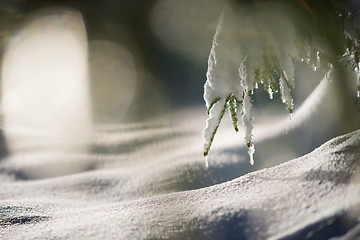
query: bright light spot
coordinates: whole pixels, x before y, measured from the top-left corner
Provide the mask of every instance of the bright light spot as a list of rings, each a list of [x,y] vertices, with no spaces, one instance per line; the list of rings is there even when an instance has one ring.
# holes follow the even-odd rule
[[[44,141],[49,145],[50,140],[58,143],[64,141],[62,145],[66,145],[67,139],[73,139],[89,132],[91,127],[90,114],[87,56],[87,41],[85,29],[81,14],[68,10],[52,9],[31,20],[26,26],[22,28],[10,43],[5,53],[2,68],[2,104],[4,116],[4,127],[10,149],[14,152],[21,149],[25,139],[28,144],[34,141]]]
[[[89,44],[89,57],[91,81],[91,91],[93,106],[93,117],[96,123],[118,123],[126,112],[132,101],[134,96],[136,81],[136,72],[133,57],[127,49],[117,44],[104,41],[96,41]]]
[[[165,46],[172,50],[184,55],[193,61],[196,60],[203,63],[209,55],[209,51],[220,13],[224,6],[224,1],[218,0],[196,0],[198,1],[186,0],[179,1],[177,0],[158,0],[153,10],[150,21],[153,32]]]

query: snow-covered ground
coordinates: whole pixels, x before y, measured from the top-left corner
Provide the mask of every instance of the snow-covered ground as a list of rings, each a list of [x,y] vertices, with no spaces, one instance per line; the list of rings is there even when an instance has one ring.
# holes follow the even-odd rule
[[[20,153],[8,156],[0,164],[0,239],[326,239],[337,236],[345,236],[339,239],[359,239],[360,183],[359,165],[360,149],[360,132],[358,131],[333,139],[307,155],[273,167],[251,172],[264,166],[264,160],[260,153],[263,146],[259,144],[254,167],[249,164],[245,146],[239,146],[242,137],[231,133],[232,124],[222,125],[209,160],[210,167],[206,168],[202,154],[201,128],[207,114],[196,110],[179,113],[171,121],[172,125],[160,124],[159,120],[143,124],[99,126],[96,131],[85,138],[75,140],[72,144],[87,145],[89,150],[85,152],[44,151],[40,142],[30,144]],[[187,122],[180,117],[183,113]]]

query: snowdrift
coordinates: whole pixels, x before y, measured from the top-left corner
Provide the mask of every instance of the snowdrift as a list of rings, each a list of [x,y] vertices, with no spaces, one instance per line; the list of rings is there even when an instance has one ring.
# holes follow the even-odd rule
[[[245,155],[243,162],[235,160],[233,151],[214,152],[209,168],[205,167],[197,142],[201,142],[200,133],[153,125],[122,128],[118,126],[103,128],[87,140],[92,145],[91,150],[88,154],[35,151],[30,151],[8,157],[1,162],[0,205],[0,239],[330,239],[360,239],[360,177],[359,170],[360,144],[360,131],[334,138],[309,154],[274,167],[242,175],[241,165],[249,165]],[[78,172],[67,172],[65,166],[75,166]],[[55,175],[52,169],[58,169]]]

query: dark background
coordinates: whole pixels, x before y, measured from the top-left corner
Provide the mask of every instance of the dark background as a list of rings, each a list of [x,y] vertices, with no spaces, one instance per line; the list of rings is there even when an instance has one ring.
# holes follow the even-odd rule
[[[153,106],[148,106],[152,101],[156,106],[160,98],[166,106],[166,111],[191,105],[204,107],[203,92],[203,87],[206,80],[207,56],[203,56],[194,61],[176,51],[164,45],[163,41],[154,32],[151,25],[151,15],[155,5],[159,1],[151,0],[65,0],[61,1],[51,0],[0,0],[0,44],[2,51],[12,32],[22,26],[27,16],[49,7],[64,7],[77,10],[81,12],[85,23],[89,41],[98,40],[104,40],[117,43],[126,48],[135,56],[136,71],[146,72],[146,76],[139,80],[145,82],[136,92],[134,101],[136,105],[141,105],[136,111],[145,113],[147,109],[154,114],[158,114]],[[209,32],[207,37],[202,39],[201,44],[210,51],[214,29]],[[149,88],[157,88],[155,93],[149,94]],[[216,13],[213,20],[218,21]],[[146,100],[141,98],[148,94]],[[187,1],[187,5],[191,5],[191,1]],[[192,39],[188,39],[190,45]],[[147,78],[153,79],[147,82]]]
[[[154,34],[151,29],[149,18],[156,1],[150,0],[86,0],[70,1],[31,0],[24,3],[24,14],[35,12],[43,8],[52,6],[69,7],[81,11],[85,22],[89,40],[107,40],[119,43],[138,55],[140,60],[135,59],[135,61],[141,61],[147,71],[149,71],[159,85],[157,87],[162,88],[168,104],[172,107],[180,107],[194,104],[199,105],[203,104],[202,94],[203,90],[203,85],[206,79],[207,59],[204,59],[203,63],[195,64],[182,56],[172,51],[168,50]],[[208,42],[204,42],[210,49],[212,38]],[[139,66],[139,62],[134,63]]]

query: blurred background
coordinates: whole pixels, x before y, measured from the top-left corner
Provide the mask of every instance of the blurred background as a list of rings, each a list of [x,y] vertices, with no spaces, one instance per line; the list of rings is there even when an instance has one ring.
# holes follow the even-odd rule
[[[216,0],[100,0],[0,0],[0,31],[1,53],[3,60],[7,48],[16,35],[17,31],[47,12],[60,12],[66,9],[80,13],[79,22],[83,21],[87,39],[88,59],[90,78],[89,85],[92,121],[98,124],[110,124],[143,122],[159,118],[170,124],[174,119],[163,117],[172,114],[181,119],[187,119],[181,122],[186,128],[194,130],[197,134],[200,156],[202,142],[201,131],[205,124],[206,112],[203,96],[203,88],[206,78],[208,58],[219,17],[226,1]],[[314,117],[305,123],[293,122],[298,128],[275,133],[280,136],[275,140],[271,139],[262,140],[261,135],[255,156],[259,163],[255,167],[271,166],[307,153],[327,140],[340,134],[356,129],[358,125],[353,109],[349,110],[343,106],[355,105],[354,91],[349,94],[349,101],[345,104],[339,103],[337,99],[331,98],[332,94],[336,97],[336,92],[327,91],[326,104],[315,110]],[[277,92],[271,101],[265,91],[257,91],[254,96],[255,122],[265,125],[258,135],[267,132],[268,127],[281,123],[284,126],[292,124]],[[296,68],[295,75],[298,80],[294,92],[295,112],[318,84],[325,74],[319,71],[315,72],[304,63],[294,62]],[[214,143],[214,152],[219,145],[221,151],[244,156],[246,151],[240,140],[234,140],[234,145],[226,150],[221,150],[222,145],[229,136],[229,132],[225,130],[223,135],[217,136]],[[180,111],[193,108],[201,116],[196,123],[191,122],[194,115]],[[226,118],[224,125],[230,127],[230,122]],[[26,54],[26,58],[31,62],[31,54]],[[286,119],[286,122],[280,122],[279,119]],[[65,26],[72,25],[70,20]],[[6,155],[6,148],[1,151]],[[42,24],[46,26],[46,18]],[[56,21],[56,15],[51,21]]]
[[[169,116],[180,109],[199,108],[200,115],[205,114],[203,95],[203,86],[206,80],[207,60],[223,1],[117,1],[113,0],[101,1],[70,0],[66,1],[24,1],[0,0],[0,51],[2,62],[2,97],[1,108],[5,122],[1,138],[2,156],[8,156],[9,151],[13,154],[36,154],[35,159],[39,159],[38,153],[51,152],[82,153],[87,152],[126,153],[121,144],[125,143],[125,149],[136,149],[138,142],[146,141],[152,144],[159,140],[159,135],[144,136],[144,140],[135,132],[134,136],[127,140],[121,140],[117,149],[98,146],[99,137],[105,130],[116,134],[139,129],[136,122],[152,122],[151,127],[168,127],[174,123]],[[35,172],[14,170],[32,178],[48,177],[86,170],[90,163],[81,163],[79,168],[74,160],[67,164],[55,164],[50,156],[48,161],[37,165]],[[196,129],[200,156],[202,143],[201,132],[206,120],[202,118],[195,125],[186,121],[182,123],[192,130]],[[88,49],[86,62],[89,70],[89,83],[77,82],[71,75],[83,75],[84,48]],[[25,162],[21,156],[18,167],[12,167],[15,161],[11,157],[4,160],[3,167],[22,169]],[[76,103],[88,98],[90,107],[90,117],[83,117],[88,115],[85,102],[81,107]],[[67,31],[74,35],[75,39],[62,39]],[[191,120],[192,116],[180,114],[176,118]],[[63,73],[70,69],[74,72],[64,78]],[[70,52],[60,46],[69,46]],[[121,128],[118,124],[129,124]],[[80,52],[73,56],[72,51]],[[68,92],[77,92],[78,98],[74,94]],[[72,79],[63,81],[66,77]],[[52,166],[61,170],[54,170]]]
[[[222,2],[217,0],[205,1],[158,1],[150,0],[144,1],[140,0],[134,1],[126,0],[122,1],[108,0],[103,1],[97,0],[84,1],[80,0],[56,1],[46,0],[6,1],[0,1],[0,21],[3,47],[11,32],[17,29],[29,15],[45,8],[56,6],[70,8],[80,11],[84,20],[89,41],[103,40],[115,43],[126,49],[133,57],[138,75],[138,80],[143,84],[139,84],[135,94],[135,105],[132,111],[151,111],[148,109],[162,111],[167,107],[171,108],[191,104],[203,105],[202,93],[207,65],[207,58],[218,18],[222,8]],[[145,91],[149,101],[136,102],[137,97],[142,96]]]
[[[142,116],[156,116],[176,109],[197,106],[204,109],[203,88],[206,79],[207,61],[220,14],[226,1],[218,0],[199,0],[195,1],[163,0],[132,1],[126,0],[119,1],[111,0],[92,0],[88,1],[82,0],[55,1],[45,0],[3,0],[0,1],[1,53],[3,53],[5,45],[12,35],[20,27],[33,15],[50,7],[63,7],[79,11],[82,15],[89,43],[89,49],[90,69],[92,77],[91,91],[94,99],[93,109],[96,114],[95,119],[107,122],[105,114],[111,114],[107,117],[111,119],[117,118],[123,121],[131,121]],[[128,72],[136,82],[136,86],[130,86],[129,96],[122,99],[116,92],[123,83],[119,82],[119,74],[124,71],[118,69],[117,73],[106,68],[109,64],[98,59],[105,59],[104,55],[108,56],[108,62],[119,62],[118,66],[122,65],[133,64]],[[318,74],[313,77],[305,84],[300,85],[294,94],[295,102],[299,105],[318,83],[322,76]],[[259,90],[255,100],[255,105],[273,109],[265,114],[273,111],[283,111],[283,106],[277,96],[273,101],[269,101],[266,93]],[[132,103],[125,116],[120,112],[125,98],[130,99]],[[306,68],[306,64],[296,63],[299,68],[309,72]],[[122,51],[127,53],[127,57],[121,58]],[[307,81],[308,77],[302,77],[302,81]],[[126,85],[132,84],[130,80]],[[104,77],[104,72],[109,73]]]

